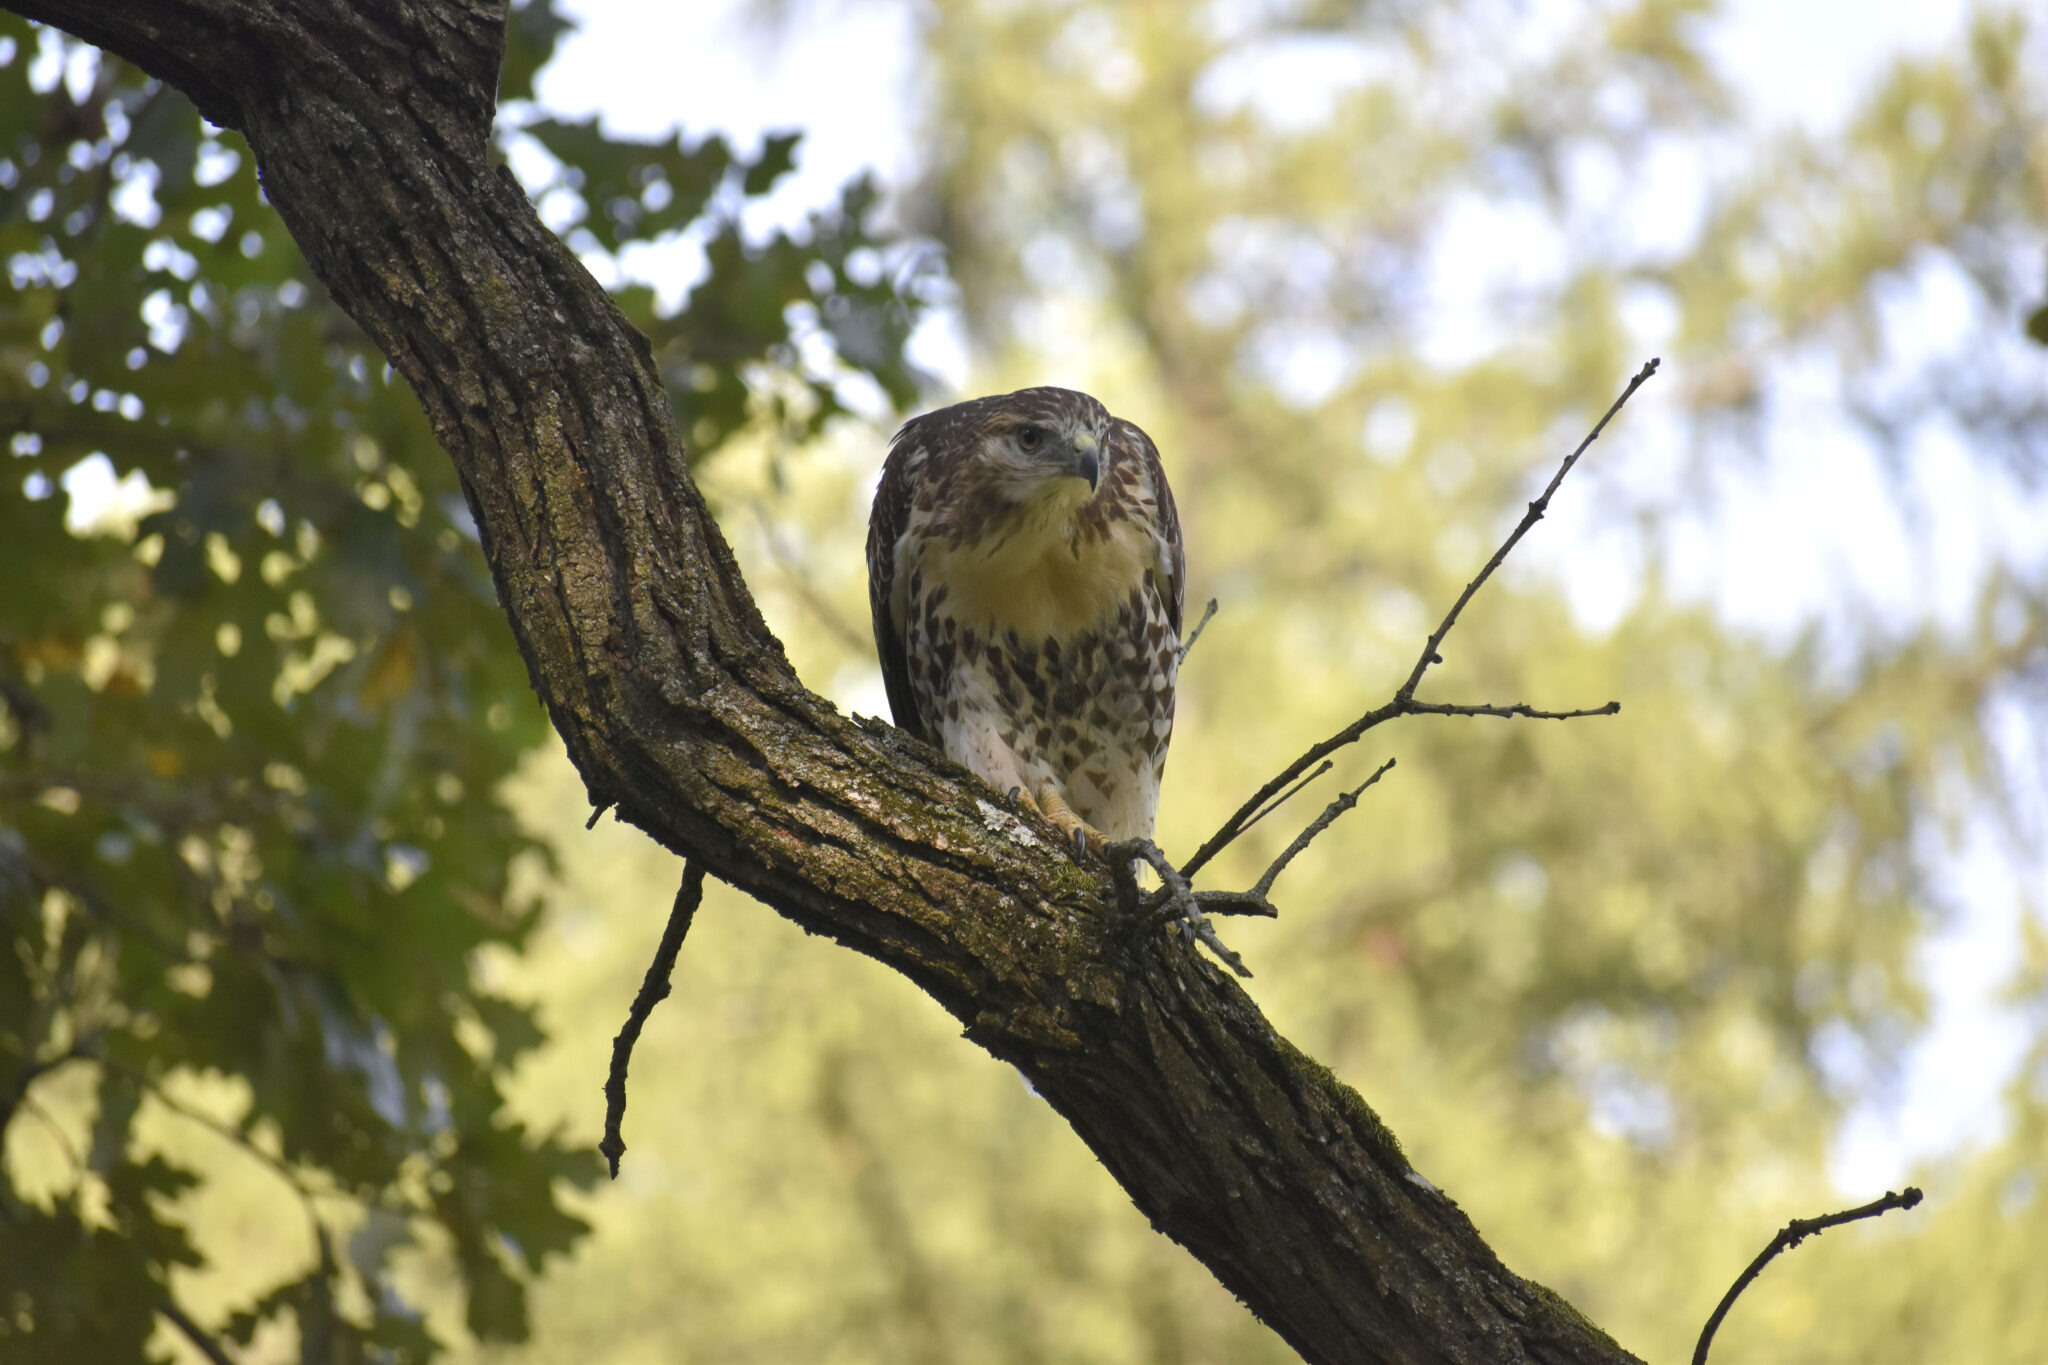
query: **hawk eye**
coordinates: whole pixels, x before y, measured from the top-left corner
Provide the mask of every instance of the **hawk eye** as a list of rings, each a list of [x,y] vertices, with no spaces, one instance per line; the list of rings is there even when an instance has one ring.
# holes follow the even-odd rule
[[[1017,436],[1018,443],[1021,449],[1028,452],[1036,450],[1042,443],[1045,434],[1042,428],[1034,426],[1024,426],[1019,429]]]

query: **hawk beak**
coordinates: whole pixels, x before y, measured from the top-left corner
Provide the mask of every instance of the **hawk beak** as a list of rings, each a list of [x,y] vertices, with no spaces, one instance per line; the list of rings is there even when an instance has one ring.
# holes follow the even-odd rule
[[[1092,435],[1084,433],[1075,438],[1072,445],[1072,458],[1068,466],[1070,472],[1087,481],[1092,491],[1097,487],[1099,473],[1099,462],[1096,439]]]

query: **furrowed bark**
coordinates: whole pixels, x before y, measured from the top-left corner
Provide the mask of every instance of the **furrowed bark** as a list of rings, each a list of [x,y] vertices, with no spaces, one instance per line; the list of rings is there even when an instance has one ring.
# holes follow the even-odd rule
[[[413,386],[462,478],[500,594],[539,693],[592,795],[669,847],[799,923],[904,972],[960,1019],[973,1041],[1022,1070],[1151,1217],[1310,1361],[1609,1362],[1634,1359],[1554,1296],[1505,1269],[1450,1200],[1420,1181],[1364,1101],[1278,1036],[1234,981],[1162,930],[1136,931],[1101,865],[1075,866],[1050,827],[1005,811],[978,780],[886,725],[847,719],[802,687],[761,618],[688,472],[650,349],[487,154],[505,7],[477,0],[4,0],[13,9],[100,45],[187,92],[207,116],[248,139],[273,202],[319,277]]]

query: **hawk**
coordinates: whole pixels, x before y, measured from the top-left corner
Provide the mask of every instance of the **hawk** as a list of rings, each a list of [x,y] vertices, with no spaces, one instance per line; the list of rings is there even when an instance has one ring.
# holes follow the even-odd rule
[[[1144,432],[1080,391],[1042,386],[960,403],[908,421],[892,441],[871,515],[867,554],[874,631],[894,720],[1015,799],[1034,805],[1081,847],[1150,837],[1172,725],[1184,598],[1184,558],[1176,510],[1156,448]]]

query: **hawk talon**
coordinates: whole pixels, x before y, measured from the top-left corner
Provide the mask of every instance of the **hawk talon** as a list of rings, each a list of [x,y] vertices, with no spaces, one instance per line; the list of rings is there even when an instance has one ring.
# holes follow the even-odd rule
[[[1106,837],[1075,812],[1056,784],[1048,779],[1040,784],[1033,807],[1051,823],[1061,830],[1070,844],[1070,850],[1077,861],[1085,861],[1091,849],[1099,851],[1107,847]]]

